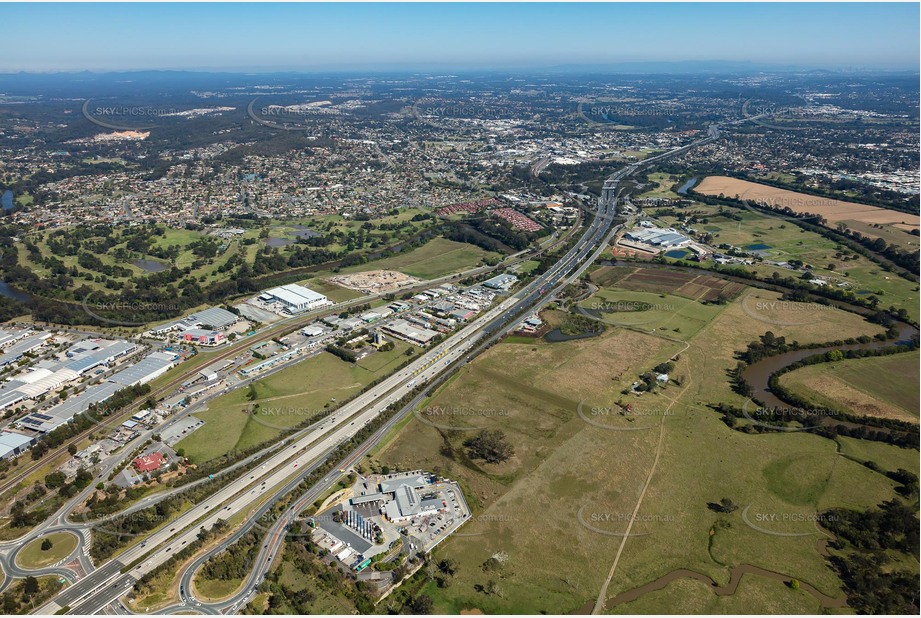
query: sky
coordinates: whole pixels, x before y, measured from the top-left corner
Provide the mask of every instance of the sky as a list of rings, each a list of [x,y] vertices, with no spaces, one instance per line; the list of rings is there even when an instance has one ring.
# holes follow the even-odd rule
[[[167,3],[41,4],[0,2],[0,72],[107,71],[149,69],[301,71],[466,68],[474,69],[541,68],[572,64],[593,65],[628,62],[697,61],[739,61],[829,68],[919,68],[919,3],[770,3],[649,3],[585,4],[541,3],[475,4],[331,4]]]

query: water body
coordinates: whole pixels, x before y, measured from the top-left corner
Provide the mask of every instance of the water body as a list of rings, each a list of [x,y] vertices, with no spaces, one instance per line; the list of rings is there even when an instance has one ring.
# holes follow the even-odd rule
[[[31,300],[31,297],[27,294],[11,288],[6,282],[0,281],[0,295],[15,300],[22,302],[27,302]]]
[[[782,408],[790,406],[773,393],[769,388],[770,377],[777,371],[787,366],[811,356],[825,353],[832,350],[841,350],[876,349],[894,346],[898,343],[908,343],[913,336],[918,335],[919,331],[911,325],[903,323],[898,323],[899,334],[896,340],[878,341],[848,345],[797,350],[766,358],[745,368],[742,377],[751,385],[753,393],[752,398],[762,401],[767,408]]]
[[[276,248],[283,247],[292,244],[293,241],[288,239],[275,237],[268,237],[265,242],[266,246]]]
[[[321,236],[321,234],[307,227],[300,225],[293,226],[295,232],[295,236],[299,238],[310,238],[314,237]]]
[[[585,333],[577,335],[564,335],[558,327],[548,332],[544,337],[545,340],[549,342],[563,342],[594,337],[601,335],[603,331],[598,331],[589,333]]]
[[[14,206],[14,195],[11,190],[7,190],[3,192],[2,197],[0,197],[0,205],[2,205],[3,210],[11,210]]]
[[[135,266],[147,272],[154,272],[152,273],[161,272],[166,270],[170,267],[161,261],[142,259],[137,259],[130,262]]]
[[[697,177],[693,177],[684,183],[677,191],[678,194],[686,194],[697,181],[698,179]]]

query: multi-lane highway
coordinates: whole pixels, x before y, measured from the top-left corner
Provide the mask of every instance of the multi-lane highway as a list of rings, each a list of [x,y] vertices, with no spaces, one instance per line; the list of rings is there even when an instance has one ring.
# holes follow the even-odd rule
[[[364,296],[280,320],[251,336],[219,348],[199,350],[199,354],[205,355],[212,364],[231,358],[247,348],[294,331],[318,318],[345,310],[389,295],[420,291],[446,283],[470,277],[474,277],[510,267],[539,255],[567,239],[568,233],[559,238],[551,237],[537,250],[527,249],[509,256],[499,264],[474,267],[465,271],[418,283],[411,283],[394,290]],[[148,398],[160,399],[171,395],[199,366],[180,366],[170,374],[171,379],[150,393],[148,397],[125,408],[117,415],[104,419],[99,426],[94,426],[66,441],[40,459],[17,468],[13,475],[3,480],[0,486],[0,494],[12,489],[65,451],[70,444],[77,444],[93,433],[116,427],[140,409]],[[15,543],[26,542],[32,536],[15,539]],[[0,543],[0,548],[12,542]]]
[[[38,611],[51,614],[67,606],[69,613],[90,614],[98,612],[127,592],[136,581],[194,541],[202,528],[210,529],[218,519],[226,520],[242,513],[247,524],[233,535],[238,538],[280,497],[292,490],[308,474],[334,451],[414,387],[431,384],[440,374],[455,371],[466,363],[468,358],[486,347],[516,325],[521,316],[550,302],[555,292],[575,280],[606,248],[620,226],[614,226],[617,202],[622,192],[621,181],[648,165],[713,140],[719,134],[711,129],[707,138],[624,168],[608,179],[595,216],[572,248],[545,273],[401,370],[346,404],[315,425],[288,438],[279,451],[267,458],[261,466],[248,472],[162,526],[149,536],[59,594]],[[182,574],[182,599],[188,609],[211,613],[220,609],[239,609],[254,584],[258,582],[280,545],[285,523],[301,509],[338,480],[342,474],[334,470],[302,496],[280,521],[273,524],[247,583],[237,595],[218,605],[198,605],[191,592],[191,578],[195,567],[233,540],[225,541],[202,556]],[[397,420],[410,411],[423,398],[421,393],[350,455],[346,463],[353,462],[376,443]]]

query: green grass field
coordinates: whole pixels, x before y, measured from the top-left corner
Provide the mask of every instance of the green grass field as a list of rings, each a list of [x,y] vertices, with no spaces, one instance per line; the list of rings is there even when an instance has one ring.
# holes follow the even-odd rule
[[[854,414],[893,418],[917,422],[919,417],[919,375],[921,368],[919,351],[889,356],[847,360],[808,366],[784,374],[780,380],[782,384],[816,405],[837,407]]]
[[[200,593],[202,600],[214,601],[226,598],[239,588],[242,583],[241,579],[227,580],[206,580],[196,577],[195,586],[196,593]]]
[[[315,596],[311,606],[311,614],[348,614],[354,612],[354,605],[341,596],[332,593],[320,582],[316,578],[306,575],[289,563],[285,562],[280,566],[279,583],[295,593],[304,590],[310,590]]]
[[[856,439],[842,436],[837,439],[843,455],[853,458],[859,462],[874,461],[884,470],[896,470],[900,467],[909,470],[918,468],[918,452],[913,449],[907,449],[882,443]]]
[[[635,601],[618,605],[609,613],[616,614],[633,614],[646,615],[664,613],[678,613],[695,615],[716,614],[819,614],[819,603],[804,590],[794,590],[782,583],[753,575],[745,574],[734,595],[717,596],[706,583],[687,579],[680,579],[672,582],[664,589],[648,593]]]
[[[326,352],[305,360],[256,382],[255,387],[257,398],[251,403],[247,398],[248,389],[237,389],[212,401],[205,412],[197,412],[196,416],[205,421],[205,425],[177,443],[176,448],[182,448],[193,462],[200,463],[223,455],[232,450],[242,450],[272,439],[285,429],[295,426],[321,414],[325,409],[354,395],[370,382],[393,371],[406,358],[404,354],[409,344],[396,341],[394,350],[387,352],[376,352],[366,357],[353,366]],[[252,409],[253,403],[259,405],[258,411]]]
[[[499,254],[486,251],[473,245],[453,241],[438,237],[411,251],[358,266],[343,268],[341,273],[350,273],[371,270],[396,270],[408,275],[424,279],[432,279],[479,265],[484,258],[499,258]]]
[[[669,336],[685,340],[692,337],[711,320],[722,311],[723,307],[718,305],[706,305],[690,299],[668,294],[627,290],[605,287],[591,297],[578,304],[584,309],[601,309],[603,321],[612,325],[629,326],[648,331],[667,331]],[[604,308],[617,309],[621,310],[605,312]],[[631,309],[649,307],[645,310],[633,310]]]
[[[677,182],[678,177],[667,173],[657,172],[653,172],[648,175],[649,181],[655,186],[637,197],[640,199],[653,198],[679,198],[680,196],[673,192],[670,188]]]
[[[314,277],[301,281],[298,283],[326,296],[332,301],[337,303],[347,301],[364,295],[359,291],[346,288],[327,281],[321,277]]]
[[[70,533],[64,532],[55,532],[35,539],[25,546],[17,555],[17,564],[21,567],[29,569],[40,569],[54,564],[62,560],[71,554],[77,546],[77,537]],[[46,538],[54,544],[50,549],[43,551],[40,546]]]
[[[822,535],[808,519],[831,505],[865,509],[895,495],[893,481],[838,453],[834,442],[808,433],[745,434],[731,430],[704,404],[719,401],[741,405],[744,400],[730,390],[727,371],[735,366],[734,352],[767,331],[806,343],[881,332],[857,316],[836,310],[823,312],[822,320],[809,321],[777,325],[751,318],[737,300],[717,308],[682,304],[676,312],[704,322],[684,334],[689,344],[613,327],[600,337],[565,343],[501,343],[485,353],[436,394],[428,404],[484,411],[458,419],[442,414],[436,427],[415,417],[375,457],[394,468],[431,470],[460,482],[475,518],[435,550],[435,558],[452,557],[460,566],[449,588],[423,585],[441,614],[476,609],[489,613],[570,613],[593,603],[604,583],[647,478],[650,482],[607,592],[609,598],[652,581],[678,568],[690,568],[727,584],[730,566],[748,563],[800,579],[832,597],[840,594],[841,584],[815,546]],[[717,598],[704,588],[689,593],[692,606],[715,612],[747,611],[761,598],[778,611],[812,613],[819,607],[807,594],[786,595],[782,585],[746,576],[736,596]],[[502,429],[516,452],[510,461],[494,465],[468,459],[462,441],[478,428]],[[620,393],[638,374],[678,353],[678,361],[667,387],[638,396]],[[689,586],[679,581],[671,588],[637,600],[621,612],[679,613],[685,611],[680,591]],[[761,524],[775,532],[804,534],[796,537],[775,536],[748,526],[742,516],[743,508],[750,518],[774,514],[782,523]],[[725,516],[707,509],[707,503],[728,497],[742,508]],[[633,405],[632,418],[604,412],[618,402]],[[621,292],[614,287],[600,291],[601,298],[617,298]],[[486,560],[498,556],[499,566],[484,571]],[[751,290],[766,301],[777,294]],[[499,592],[482,592],[491,579]]]

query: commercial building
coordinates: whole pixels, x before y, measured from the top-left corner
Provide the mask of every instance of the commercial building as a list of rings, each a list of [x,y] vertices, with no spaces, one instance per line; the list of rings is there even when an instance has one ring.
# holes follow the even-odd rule
[[[434,477],[421,472],[391,475],[377,484],[377,491],[354,496],[350,499],[349,504],[352,508],[374,508],[390,521],[396,523],[422,517],[432,516],[446,510],[444,502],[431,489]]]
[[[690,244],[691,239],[671,228],[665,229],[650,227],[643,229],[634,229],[628,232],[624,236],[625,239],[663,249],[681,248]]]
[[[418,345],[426,345],[435,337],[440,333],[427,328],[412,325],[408,321],[401,319],[397,319],[381,327],[383,331],[396,337]]]
[[[223,344],[228,340],[223,332],[215,330],[208,330],[197,328],[192,328],[181,332],[180,337],[183,341],[197,345],[210,346],[215,346]]]
[[[81,375],[100,366],[108,366],[115,361],[137,350],[137,344],[123,340],[107,341],[97,339],[78,343],[67,351],[65,355],[73,360],[65,364],[64,368],[69,369]]]
[[[518,278],[515,276],[507,273],[503,273],[483,282],[483,286],[491,289],[507,291],[518,282]]]
[[[127,386],[133,386],[147,383],[165,373],[177,363],[178,359],[177,355],[167,352],[153,352],[138,362],[129,366],[110,377],[110,381]]]
[[[213,307],[189,315],[184,321],[206,329],[220,330],[224,330],[238,321],[240,318],[231,312],[219,307]]]
[[[0,348],[4,348],[16,342],[29,335],[32,331],[28,329],[16,330],[12,330],[0,329]]]
[[[222,331],[239,321],[239,317],[231,312],[218,307],[214,307],[193,313],[180,320],[152,328],[149,333],[160,337],[175,330],[184,331],[199,328],[206,330],[215,330]]]
[[[17,361],[21,359],[24,354],[31,352],[43,345],[47,339],[51,337],[51,333],[42,333],[30,334],[17,342],[7,346],[0,356],[0,367]]]
[[[161,453],[152,453],[138,458],[133,461],[133,465],[137,471],[137,472],[142,473],[152,472],[161,468],[165,462],[165,459]]]
[[[301,329],[301,334],[306,337],[316,337],[321,335],[328,331],[322,327],[317,325],[310,325]]]
[[[316,309],[331,304],[327,297],[298,284],[291,284],[267,290],[260,295],[258,299],[268,302],[277,302],[283,305],[286,311],[293,314]]]

